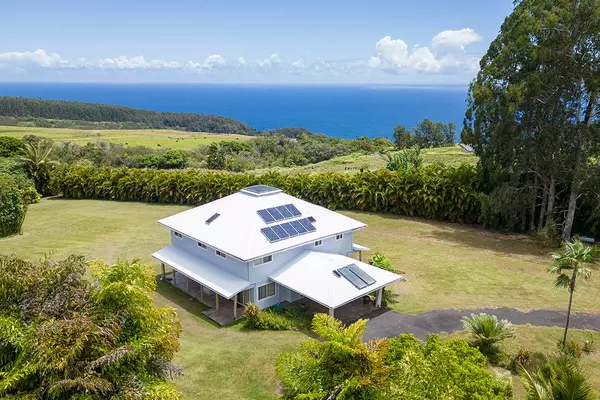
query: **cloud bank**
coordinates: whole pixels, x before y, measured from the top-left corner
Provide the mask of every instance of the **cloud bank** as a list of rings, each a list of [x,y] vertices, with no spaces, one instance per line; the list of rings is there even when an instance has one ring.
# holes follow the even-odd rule
[[[317,76],[371,75],[376,73],[389,75],[414,74],[446,74],[473,73],[477,71],[479,58],[468,53],[467,47],[484,39],[472,29],[446,30],[434,36],[428,46],[414,45],[411,49],[405,41],[387,36],[380,38],[374,45],[373,53],[362,58],[349,60],[324,60],[288,59],[282,55],[274,53],[264,58],[251,61],[242,56],[228,60],[219,54],[208,55],[204,60],[192,60],[182,61],[157,59],[147,60],[143,55],[131,56],[121,55],[117,57],[97,60],[88,60],[82,57],[72,60],[63,59],[59,54],[40,49],[32,51],[0,53],[0,71],[27,73],[32,76],[41,71],[72,71],[87,72],[92,71],[117,74],[121,71],[132,71],[177,72],[185,74],[220,74],[224,76],[246,73],[288,73],[296,75]]]

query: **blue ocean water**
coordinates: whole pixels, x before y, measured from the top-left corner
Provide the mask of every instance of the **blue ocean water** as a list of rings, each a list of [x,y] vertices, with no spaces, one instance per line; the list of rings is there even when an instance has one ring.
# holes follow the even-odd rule
[[[335,137],[354,138],[361,136],[375,137],[380,136],[391,137],[394,126],[401,124],[408,128],[425,118],[437,121],[456,123],[459,135],[466,106],[465,102],[467,87],[403,87],[368,85],[329,86],[306,85],[302,86],[209,84],[88,84],[54,83],[0,83],[0,96],[15,96],[103,103],[161,111],[187,112],[216,114],[241,120],[259,130],[290,126],[299,126]]]

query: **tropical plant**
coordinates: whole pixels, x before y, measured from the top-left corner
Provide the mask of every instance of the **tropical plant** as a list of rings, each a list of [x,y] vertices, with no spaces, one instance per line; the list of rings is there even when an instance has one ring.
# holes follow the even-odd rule
[[[391,171],[406,170],[421,167],[423,160],[420,154],[420,150],[419,146],[415,145],[409,148],[405,148],[397,152],[392,154],[388,153],[383,153],[382,156],[387,162],[387,169]]]
[[[170,363],[179,345],[178,340],[180,329],[178,318],[173,309],[155,307],[152,297],[155,281],[152,267],[142,265],[137,259],[131,262],[119,261],[113,267],[97,261],[91,264],[94,284],[86,278],[87,263],[83,257],[71,256],[62,261],[44,260],[38,263],[32,263],[12,257],[0,256],[0,398],[53,399],[84,399],[97,400],[109,398],[163,399],[168,400],[180,398],[176,388],[165,381],[168,376],[181,373],[181,368]]]
[[[516,330],[512,324],[507,320],[500,320],[494,315],[483,313],[478,314],[471,314],[471,317],[463,317],[462,322],[463,328],[469,332],[474,338],[476,343],[484,352],[489,351],[494,344],[504,340],[515,336]]]
[[[519,370],[522,382],[526,392],[526,399],[529,400],[592,400],[596,398],[592,387],[585,377],[576,361],[571,357],[562,355],[553,358],[533,372],[530,372],[521,366]]]
[[[19,233],[23,224],[27,210],[27,203],[23,198],[23,193],[20,189],[16,181],[9,175],[4,173],[0,173],[0,237],[10,236]]]
[[[549,271],[553,274],[557,275],[555,282],[556,287],[563,288],[567,288],[569,292],[569,301],[564,334],[562,343],[564,347],[566,343],[572,305],[573,296],[576,286],[577,279],[580,278],[586,280],[590,278],[592,274],[592,265],[598,258],[600,254],[597,247],[587,245],[580,240],[574,240],[576,241],[566,242],[560,252],[552,254],[554,264]]]
[[[26,142],[23,150],[23,154],[19,157],[30,177],[34,182],[37,193],[45,194],[47,190],[46,186],[50,179],[50,171],[56,163],[50,159],[53,147],[49,144],[43,141],[39,141],[35,143]]]
[[[461,222],[475,222],[479,216],[480,199],[478,189],[479,181],[476,170],[467,164],[456,167],[440,165],[430,165],[406,171],[391,172],[384,170],[354,174],[333,173],[293,174],[288,175],[272,172],[258,176],[250,174],[237,174],[189,169],[185,170],[144,170],[136,169],[62,165],[52,171],[51,185],[53,193],[69,198],[107,199],[125,201],[141,201],[196,205],[205,203],[236,192],[244,187],[260,183],[278,187],[289,194],[332,209],[345,209],[421,216],[425,218]]]

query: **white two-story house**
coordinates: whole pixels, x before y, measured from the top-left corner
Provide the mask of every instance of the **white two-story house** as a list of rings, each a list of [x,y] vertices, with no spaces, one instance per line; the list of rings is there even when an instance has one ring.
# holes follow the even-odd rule
[[[151,255],[165,265],[189,279],[202,285],[202,290],[212,292],[218,298],[232,299],[235,304],[254,303],[263,309],[285,301],[292,302],[305,297],[327,308],[332,316],[335,309],[373,292],[377,292],[376,306],[380,306],[383,287],[401,279],[401,276],[348,257],[354,251],[367,249],[353,243],[354,232],[365,227],[364,223],[289,195],[276,188],[264,185],[256,185],[242,190],[234,194],[157,221],[171,230],[171,244]]]

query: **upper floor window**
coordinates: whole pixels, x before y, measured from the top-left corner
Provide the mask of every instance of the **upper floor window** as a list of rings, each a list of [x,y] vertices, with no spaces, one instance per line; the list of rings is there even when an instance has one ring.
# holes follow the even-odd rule
[[[314,242],[314,246],[317,247],[321,246],[323,244],[322,240],[318,240]]]
[[[207,250],[207,245],[201,242],[197,242],[197,246],[200,248],[205,249],[203,250]]]
[[[174,231],[173,232],[174,236],[175,236],[181,239],[183,238],[182,234],[178,232]]]
[[[336,236],[336,240],[341,240],[343,238],[343,234],[337,234]]]
[[[273,260],[273,256],[271,255],[270,255],[254,260],[254,267],[255,267],[272,262]]]
[[[228,258],[227,257],[227,255],[225,253],[218,250],[215,250],[215,254],[220,257],[224,259]]]

